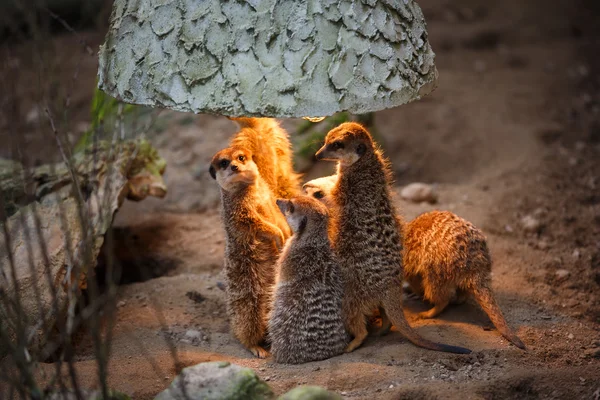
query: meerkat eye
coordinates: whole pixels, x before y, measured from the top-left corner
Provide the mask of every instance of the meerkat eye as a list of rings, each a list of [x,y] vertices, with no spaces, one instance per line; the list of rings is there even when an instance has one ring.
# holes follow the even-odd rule
[[[245,156],[244,155],[240,155],[239,157],[238,155],[238,159],[241,163],[242,162],[245,160]]]
[[[294,207],[293,203],[291,201],[289,204],[288,211],[290,214],[294,213],[295,208]]]
[[[335,141],[337,142],[333,142],[332,145],[333,150],[337,150],[342,149],[344,148],[344,144],[340,141]]]
[[[225,169],[226,169],[229,164],[228,160],[224,159],[219,162],[219,164],[220,168]]]
[[[318,191],[314,193],[313,197],[317,199],[322,199],[324,197],[324,193],[322,191]]]

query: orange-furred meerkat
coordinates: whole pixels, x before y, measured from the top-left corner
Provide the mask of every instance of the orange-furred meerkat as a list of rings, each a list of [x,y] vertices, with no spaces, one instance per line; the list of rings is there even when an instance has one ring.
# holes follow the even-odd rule
[[[252,154],[249,150],[237,147],[232,147],[220,151],[213,157],[209,171],[221,187],[222,216],[226,239],[224,268],[227,284],[227,307],[232,329],[239,341],[258,357],[263,358],[269,354],[260,344],[265,339],[267,328],[267,317],[270,309],[272,287],[275,281],[275,266],[281,249],[291,233],[285,219],[277,208],[276,199],[268,186],[260,176],[257,165],[252,161]]]
[[[420,318],[432,318],[439,314],[450,302],[463,303],[469,295],[473,296],[503,336],[519,348],[526,348],[522,342],[510,328],[495,300],[491,288],[491,259],[484,234],[467,221],[448,211],[432,211],[418,216],[414,220],[404,224],[403,235],[403,260],[404,278],[411,287],[412,291],[434,304],[433,308],[420,314]],[[337,179],[336,174],[307,182],[302,188],[309,195],[318,199],[330,208],[335,207],[332,197],[331,191]],[[384,334],[389,328],[389,322],[382,313],[383,325],[381,330]]]
[[[368,334],[365,317],[372,314],[373,310],[380,307],[398,330],[413,343],[423,348],[456,353],[471,353],[465,348],[436,343],[422,337],[407,324],[402,305],[402,244],[401,235],[402,227],[399,223],[391,199],[390,187],[391,175],[388,163],[374,143],[370,134],[362,125],[355,123],[344,123],[328,132],[324,145],[316,154],[316,159],[338,161],[338,179],[332,191],[333,198],[338,207],[338,213],[333,222],[333,245],[341,265],[345,292],[342,308],[346,327],[354,338],[345,350],[349,352],[360,346]]]
[[[463,303],[470,294],[475,299],[502,335],[517,347],[525,350],[525,346],[508,325],[496,301],[492,291],[491,270],[492,262],[485,237],[482,232],[469,222],[450,212],[440,211],[432,211],[421,215],[404,227],[404,277],[413,291],[435,306],[419,315],[423,318],[433,318],[443,311],[453,298]]]
[[[342,316],[343,287],[340,267],[332,249],[328,234],[328,209],[318,201],[307,196],[299,196],[290,200],[280,199],[276,202],[294,232],[281,254],[278,263],[278,277],[275,292],[274,302],[269,321],[269,337],[271,344],[271,351],[276,362],[283,363],[296,364],[326,359],[343,353],[349,339]]]
[[[261,175],[277,198],[290,198],[300,193],[300,175],[294,172],[291,145],[287,133],[274,118],[259,118],[233,117],[229,119],[238,123],[241,128],[230,140],[230,147],[242,147],[252,152],[253,160],[256,164]]]

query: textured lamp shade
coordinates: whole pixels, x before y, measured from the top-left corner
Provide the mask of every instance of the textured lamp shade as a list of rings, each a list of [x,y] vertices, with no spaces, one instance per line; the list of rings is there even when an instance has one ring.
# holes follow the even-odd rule
[[[311,0],[307,1],[275,0],[220,1],[216,0],[115,0],[106,42],[100,49],[99,87],[107,93],[126,102],[198,113],[205,112],[233,116],[259,116],[282,117],[327,116],[339,111],[362,113],[379,110],[407,103],[429,93],[435,88],[437,77],[433,52],[428,41],[424,17],[418,5],[413,0]]]

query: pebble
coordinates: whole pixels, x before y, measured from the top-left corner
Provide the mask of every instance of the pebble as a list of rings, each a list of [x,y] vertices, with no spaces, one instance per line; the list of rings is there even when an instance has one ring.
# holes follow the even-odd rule
[[[118,308],[124,307],[126,304],[126,302],[124,301],[119,301],[117,305]]]
[[[432,203],[436,203],[438,199],[437,193],[433,189],[432,185],[416,182],[418,183],[412,183],[406,186],[401,190],[400,194],[403,199],[411,201],[416,203],[425,202]]]
[[[525,215],[521,220],[521,225],[523,229],[527,232],[532,233],[536,233],[540,230],[541,226],[541,222],[537,219],[534,217],[530,215]]]
[[[569,340],[573,340],[574,339],[574,335],[571,333],[569,333],[567,337]]]
[[[575,249],[572,254],[573,258],[578,259],[580,258],[580,253],[579,249]]]
[[[512,233],[514,231],[511,225],[505,225],[505,227],[504,228],[506,232]]]
[[[266,381],[270,381],[271,379],[271,377],[269,376],[267,376],[262,380]]]
[[[185,334],[185,337],[192,340],[197,339],[199,340],[202,336],[201,332],[197,330],[187,330]]]
[[[560,269],[555,272],[556,277],[560,279],[565,279],[569,277],[570,273],[571,272],[565,269]]]

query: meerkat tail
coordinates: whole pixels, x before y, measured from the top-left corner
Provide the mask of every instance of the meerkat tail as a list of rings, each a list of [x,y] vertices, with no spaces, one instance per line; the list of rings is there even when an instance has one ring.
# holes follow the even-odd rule
[[[449,345],[433,342],[422,337],[409,325],[405,317],[401,304],[401,289],[399,284],[397,290],[398,291],[397,295],[386,296],[382,304],[388,317],[401,334],[414,344],[420,347],[438,351],[460,354],[467,354],[471,353],[471,350],[462,347]]]
[[[483,285],[473,288],[473,296],[477,302],[489,317],[491,321],[501,334],[504,337],[519,348],[525,350],[526,346],[524,344],[508,325],[497,303],[496,302],[492,292],[489,288]]]

